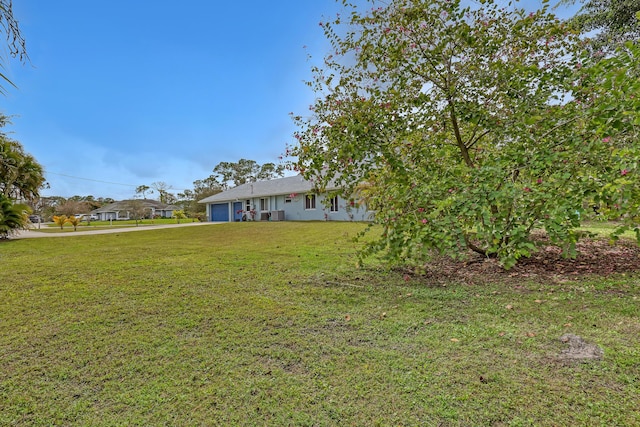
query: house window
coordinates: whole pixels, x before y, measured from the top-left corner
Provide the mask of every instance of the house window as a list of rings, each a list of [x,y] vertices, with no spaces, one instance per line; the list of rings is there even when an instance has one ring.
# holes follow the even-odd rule
[[[305,209],[309,210],[314,209],[316,209],[316,195],[314,194],[308,194],[305,198]]]
[[[330,205],[330,212],[338,212],[339,208],[338,207],[338,196],[335,196],[330,199],[331,204]]]
[[[269,199],[267,198],[261,198],[260,201],[260,210],[263,211],[268,211],[269,209]]]
[[[285,203],[291,203],[292,201],[293,200],[289,197],[286,197],[285,199]]]

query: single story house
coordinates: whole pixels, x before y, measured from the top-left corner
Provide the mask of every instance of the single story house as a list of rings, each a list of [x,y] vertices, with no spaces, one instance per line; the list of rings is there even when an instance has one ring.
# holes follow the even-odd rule
[[[247,220],[263,221],[268,220],[274,221],[291,220],[299,221],[312,220],[366,221],[371,219],[371,213],[365,209],[351,206],[350,202],[337,196],[327,200],[328,195],[322,194],[316,194],[313,190],[313,184],[299,175],[294,176],[243,184],[198,201],[206,205],[206,215],[208,220],[218,222],[231,222]]]
[[[134,199],[132,200],[125,200],[112,203],[91,211],[90,214],[97,216],[99,220],[124,220],[131,219],[133,211],[140,209],[144,211],[143,217],[148,218],[162,217],[163,218],[172,218],[173,212],[179,209],[178,207],[159,202],[159,201],[148,199]]]

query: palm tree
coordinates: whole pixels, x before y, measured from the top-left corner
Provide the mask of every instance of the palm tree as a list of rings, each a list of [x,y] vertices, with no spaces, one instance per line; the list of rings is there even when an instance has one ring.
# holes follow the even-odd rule
[[[0,193],[8,198],[24,199],[31,200],[38,197],[39,191],[45,183],[44,172],[42,166],[29,154],[24,152],[22,145],[18,142],[7,138],[5,134],[0,133]],[[4,121],[0,118],[0,127]]]
[[[25,41],[22,35],[17,21],[13,15],[12,0],[0,0],[0,24],[3,30],[6,34],[8,53],[13,58],[19,58],[20,62],[25,63],[28,59],[25,45]],[[6,95],[6,91],[3,83],[8,83],[11,87],[16,87],[4,73],[0,72],[0,94]],[[4,57],[0,59],[0,69],[4,68],[6,61]]]
[[[81,216],[75,217],[77,216],[71,215],[70,217],[66,218],[66,222],[70,223],[74,228],[74,231],[77,231],[77,227],[81,222]]]
[[[0,239],[7,239],[12,234],[22,229],[26,229],[28,222],[28,215],[30,211],[29,207],[23,204],[15,204],[8,198],[0,194]]]
[[[67,219],[68,219],[66,215],[62,215],[58,216],[53,216],[53,220],[55,224],[60,226],[61,229],[63,229],[64,225],[67,221]]]

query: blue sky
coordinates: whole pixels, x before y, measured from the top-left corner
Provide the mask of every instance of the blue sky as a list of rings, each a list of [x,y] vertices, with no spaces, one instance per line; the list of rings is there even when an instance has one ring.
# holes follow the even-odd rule
[[[8,97],[0,99],[0,111],[12,117],[13,124],[6,129],[45,167],[47,179],[51,186],[44,194],[66,196],[91,194],[97,197],[128,198],[134,194],[135,186],[163,180],[177,191],[192,187],[193,180],[207,178],[218,163],[246,158],[262,163],[277,162],[295,130],[288,112],[306,110],[314,96],[302,81],[311,78],[306,53],[316,51],[320,56],[326,49],[319,22],[326,16],[334,15],[340,8],[333,0],[293,0],[228,2],[205,0],[171,1],[91,0],[66,0],[62,2],[21,0],[14,2],[14,12],[26,40],[31,64],[12,62],[7,73],[19,89],[10,88]]]
[[[319,60],[328,50],[319,22],[340,12],[340,5],[333,0],[292,0],[231,2],[211,0],[188,0],[181,2],[162,0],[67,0],[59,2],[36,0],[14,1],[14,12],[26,40],[30,63],[23,65],[12,61],[5,72],[19,88],[8,88],[8,97],[0,97],[0,111],[12,117],[13,124],[4,129],[43,165],[51,188],[43,191],[43,195],[110,197],[116,199],[132,198],[136,186],[161,181],[171,185],[174,193],[190,188],[194,180],[207,178],[218,163],[246,158],[262,163],[278,162],[295,129],[288,113],[306,111],[315,96],[303,82],[311,77],[307,53]],[[541,4],[538,0],[523,3]]]

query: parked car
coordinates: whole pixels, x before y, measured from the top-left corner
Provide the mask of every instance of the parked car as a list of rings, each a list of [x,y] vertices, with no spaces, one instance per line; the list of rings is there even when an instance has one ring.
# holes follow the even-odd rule
[[[99,219],[96,215],[92,214],[74,214],[73,216],[77,218],[80,218],[81,221],[95,221]]]
[[[29,221],[32,223],[41,223],[42,221],[41,217],[38,215],[30,215],[29,217]]]

